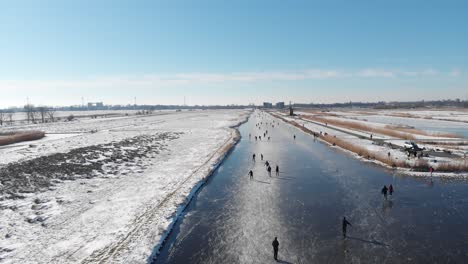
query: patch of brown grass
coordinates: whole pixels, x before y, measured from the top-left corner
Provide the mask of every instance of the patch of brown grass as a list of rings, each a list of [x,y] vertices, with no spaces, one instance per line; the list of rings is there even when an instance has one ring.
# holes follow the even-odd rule
[[[412,169],[416,171],[420,171],[424,172],[429,171],[429,164],[426,160],[420,159],[421,160],[417,160],[414,165],[411,166]]]
[[[342,120],[329,119],[320,117],[305,116],[303,118],[322,123],[326,123],[344,128],[353,130],[357,130],[369,133],[381,134],[389,136],[403,139],[408,140],[412,140],[416,138],[408,133],[396,131],[391,129],[375,127],[370,126],[359,122],[355,122]]]
[[[377,115],[377,114],[376,112],[362,111],[350,111],[351,113],[355,113],[361,115]]]
[[[22,132],[17,132],[7,133],[0,135],[0,146],[1,146],[22,142],[27,141],[31,141],[40,139],[44,137],[45,133],[41,131],[24,131]]]
[[[468,141],[457,141],[453,142],[443,141],[418,141],[420,140],[416,141],[418,143],[432,145],[444,146],[448,146],[452,148],[460,146],[463,146],[468,145]],[[459,149],[463,149],[461,148],[456,148]]]
[[[432,133],[416,129],[412,128],[404,128],[396,126],[388,125],[384,127],[391,130],[395,130],[410,134],[413,134],[427,136],[441,137],[448,138],[461,138],[458,135],[450,133]]]
[[[399,117],[410,118],[421,118],[418,116],[407,113],[390,113],[385,115],[390,116]]]
[[[468,172],[468,163],[445,163],[438,165],[435,171],[438,172]]]

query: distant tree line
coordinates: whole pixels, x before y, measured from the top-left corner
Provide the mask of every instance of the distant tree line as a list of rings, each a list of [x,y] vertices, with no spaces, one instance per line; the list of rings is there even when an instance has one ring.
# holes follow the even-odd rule
[[[42,123],[55,122],[56,120],[55,116],[56,112],[56,108],[43,106],[39,106],[37,107],[32,104],[26,104],[23,109],[26,117],[27,123]]]
[[[14,111],[10,110],[0,110],[0,126],[4,126],[2,125],[9,123],[10,125],[13,124],[13,119]]]
[[[95,107],[91,108],[84,106],[51,107],[43,106],[35,106],[32,104],[28,104],[23,107],[20,107],[0,110],[0,127],[7,123],[11,124],[14,122],[13,117],[15,112],[24,113],[28,123],[39,123],[56,122],[57,119],[55,115],[57,111],[80,111],[103,110],[138,110],[137,114],[150,114],[157,110],[191,110],[200,109],[204,110],[219,109],[242,109],[256,107],[262,107],[251,104],[247,105],[212,105],[208,106],[204,105],[195,105],[191,106],[183,105],[106,105],[97,109]],[[410,109],[414,108],[449,107],[468,108],[468,100],[452,99],[447,100],[420,101],[398,102],[354,102],[325,104],[309,103],[296,103],[291,106],[298,108],[347,108],[351,107],[362,108],[387,109],[392,109],[403,108]],[[69,121],[74,119],[73,114],[65,119]]]

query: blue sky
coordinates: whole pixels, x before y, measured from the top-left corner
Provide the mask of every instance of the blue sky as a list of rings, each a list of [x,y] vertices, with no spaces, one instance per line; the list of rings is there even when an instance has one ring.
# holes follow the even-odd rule
[[[239,104],[264,101],[325,102],[440,99],[451,98],[468,99],[468,1],[236,1],[113,1],[0,1],[0,108],[24,104],[27,96],[35,104],[58,105],[80,104],[81,100],[123,104],[132,103],[135,96],[138,103],[159,104],[181,104],[185,95],[189,104]]]

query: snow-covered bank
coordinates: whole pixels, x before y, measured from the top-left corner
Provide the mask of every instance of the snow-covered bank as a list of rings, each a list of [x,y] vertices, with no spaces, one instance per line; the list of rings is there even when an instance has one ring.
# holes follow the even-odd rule
[[[66,171],[45,186],[41,185],[34,193],[18,193],[17,199],[4,195],[0,203],[0,263],[90,263],[101,262],[124,263],[145,263],[162,237],[177,217],[176,212],[187,202],[187,198],[194,190],[214,169],[236,140],[237,132],[231,128],[247,119],[249,113],[245,111],[199,111],[130,118],[112,119],[109,123],[99,120],[99,125],[86,122],[80,127],[78,122],[70,124],[69,130],[79,129],[83,131],[97,127],[97,132],[80,134],[75,136],[40,142],[35,148],[23,147],[21,154],[12,155],[11,162],[3,161],[3,168],[10,166],[21,168],[22,163],[41,158],[47,160],[46,156],[56,155],[55,169],[65,166],[58,153],[62,153],[74,163],[93,164],[102,164],[102,170],[83,175],[71,175]],[[151,145],[147,152],[135,152],[146,148],[146,141],[138,141],[139,137],[152,137]],[[84,147],[89,147],[83,160],[75,160],[78,155],[71,155]],[[25,181],[41,178],[41,175],[26,175]],[[134,142],[134,146],[119,143],[125,141]],[[8,185],[1,179],[0,190]],[[3,148],[1,155],[12,153]],[[119,146],[118,153],[113,153],[115,145]]]
[[[298,117],[293,117],[280,113],[273,113],[273,115],[291,125],[302,130],[308,134],[315,135],[320,140],[332,146],[339,148],[344,151],[363,161],[370,162],[392,169],[404,174],[421,176],[426,175],[430,175],[428,171],[430,166],[436,169],[433,175],[448,177],[468,177],[468,172],[465,168],[467,167],[467,161],[459,158],[438,157],[437,160],[432,157],[425,157],[414,158],[400,148],[394,141],[390,144],[385,141],[389,139],[379,135],[377,140],[364,136],[356,131],[333,126],[326,124],[322,124]]]

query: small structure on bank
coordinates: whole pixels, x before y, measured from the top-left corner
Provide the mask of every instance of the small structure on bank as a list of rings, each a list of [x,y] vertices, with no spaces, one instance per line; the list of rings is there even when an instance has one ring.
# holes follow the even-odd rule
[[[292,107],[291,103],[290,101],[289,108],[289,114],[290,116],[294,116],[294,111]]]

